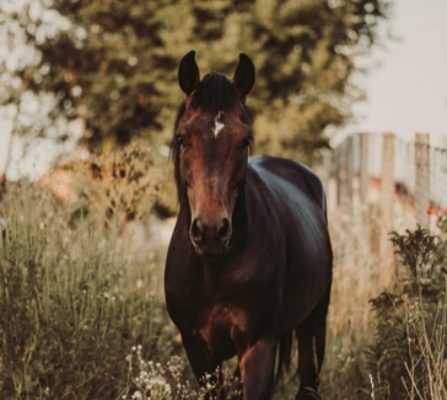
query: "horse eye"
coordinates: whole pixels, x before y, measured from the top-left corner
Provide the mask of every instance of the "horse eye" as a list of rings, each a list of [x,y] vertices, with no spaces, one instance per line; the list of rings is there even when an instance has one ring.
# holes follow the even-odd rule
[[[251,145],[252,143],[253,138],[250,136],[248,137],[247,137],[243,140],[242,147],[247,147]]]
[[[186,141],[184,135],[180,134],[176,134],[176,135],[175,139],[177,143],[181,146],[185,145]]]

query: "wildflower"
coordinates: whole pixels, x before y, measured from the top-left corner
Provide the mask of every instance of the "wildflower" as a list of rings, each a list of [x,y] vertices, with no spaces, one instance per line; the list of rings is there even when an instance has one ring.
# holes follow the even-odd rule
[[[141,392],[139,391],[137,391],[133,393],[131,398],[137,400],[141,400],[143,397]]]

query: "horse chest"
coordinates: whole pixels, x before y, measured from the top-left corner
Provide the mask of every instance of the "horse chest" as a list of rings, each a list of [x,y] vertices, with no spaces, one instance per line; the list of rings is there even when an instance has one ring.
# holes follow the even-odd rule
[[[199,325],[195,330],[195,334],[199,336],[212,348],[221,344],[222,342],[229,341],[233,342],[242,338],[248,339],[250,335],[250,322],[247,314],[244,310],[226,305],[220,304],[214,304],[202,313]]]

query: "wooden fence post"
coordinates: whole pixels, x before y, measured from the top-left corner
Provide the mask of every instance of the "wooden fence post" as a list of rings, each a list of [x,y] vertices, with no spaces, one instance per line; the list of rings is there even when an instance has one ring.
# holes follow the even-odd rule
[[[359,176],[359,180],[360,198],[363,203],[367,203],[368,199],[368,139],[369,137],[367,133],[361,133],[360,136],[360,155]]]
[[[337,193],[335,175],[336,165],[335,155],[335,151],[327,149],[322,152],[322,171],[321,175],[322,181],[326,196],[326,205],[328,210],[332,211],[336,209],[337,201]]]
[[[382,257],[389,257],[390,249],[392,258],[392,247],[388,237],[389,233],[393,228],[393,211],[395,192],[394,167],[395,147],[395,136],[391,133],[385,133],[383,136],[382,161],[382,180],[381,185],[382,193],[381,210],[383,221],[382,220],[381,249]]]
[[[336,185],[335,186],[337,190],[336,194],[337,202],[336,200],[337,208],[340,208],[341,202],[341,190],[343,178],[343,166],[341,162],[340,161],[343,155],[340,145],[335,149],[334,154],[334,163],[335,171],[334,169],[335,175],[334,173]]]
[[[427,210],[430,205],[430,170],[429,147],[429,133],[415,133],[415,194],[414,192],[415,203],[416,221],[422,228],[429,229],[430,227],[430,219]]]
[[[349,214],[352,212],[353,189],[353,159],[352,155],[353,151],[352,140],[352,136],[348,136],[340,146],[337,153],[338,165],[337,164],[338,169],[337,173],[338,177],[337,181],[338,205],[344,211]]]
[[[331,150],[327,149],[326,149],[322,151],[321,156],[321,171],[320,175],[322,183],[326,193],[328,192],[329,182],[331,177],[332,163],[332,154]]]
[[[336,200],[337,208],[341,207],[343,200],[343,193],[345,182],[345,166],[343,162],[344,156],[344,143],[340,144],[335,151],[335,167],[336,189],[337,189],[336,194],[337,202]]]
[[[354,188],[353,183],[354,185],[354,179],[355,175],[354,170],[354,139],[352,135],[347,138],[346,163],[346,173],[347,177],[346,182],[346,209],[348,214],[352,216],[353,212]]]

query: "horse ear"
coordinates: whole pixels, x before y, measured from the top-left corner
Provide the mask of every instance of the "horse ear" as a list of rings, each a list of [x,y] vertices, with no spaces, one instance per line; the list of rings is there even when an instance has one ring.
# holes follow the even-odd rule
[[[233,83],[237,91],[244,97],[250,92],[254,84],[255,80],[255,68],[253,62],[246,54],[242,53],[239,56],[239,62],[233,77]]]
[[[195,60],[195,51],[193,50],[185,54],[180,62],[178,73],[178,78],[179,84],[183,92],[188,96],[195,88],[200,80],[200,75],[198,67]]]

